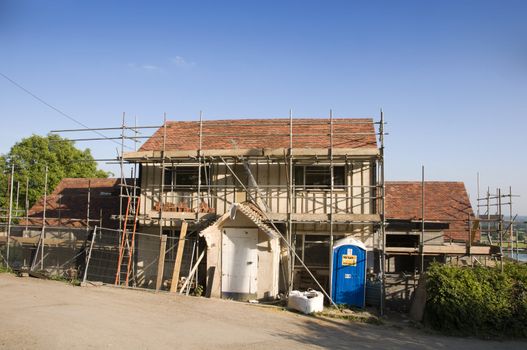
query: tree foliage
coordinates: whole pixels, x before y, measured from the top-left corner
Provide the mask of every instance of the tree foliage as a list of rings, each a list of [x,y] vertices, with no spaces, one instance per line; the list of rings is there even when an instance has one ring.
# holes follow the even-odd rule
[[[8,206],[9,196],[9,177],[12,165],[14,165],[13,187],[16,192],[17,181],[20,187],[19,198],[19,208],[25,208],[24,202],[26,193],[26,181],[29,181],[28,198],[30,206],[43,195],[45,184],[45,170],[48,166],[48,193],[50,193],[62,179],[68,177],[72,178],[95,177],[103,178],[108,177],[109,173],[98,169],[90,150],[80,150],[75,147],[73,142],[56,135],[49,134],[48,136],[33,135],[15,144],[6,155],[0,156],[0,206],[4,208]]]

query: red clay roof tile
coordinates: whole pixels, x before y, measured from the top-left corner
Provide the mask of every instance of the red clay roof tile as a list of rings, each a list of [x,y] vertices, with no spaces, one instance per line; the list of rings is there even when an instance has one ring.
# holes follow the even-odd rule
[[[208,120],[203,122],[202,137],[202,150],[282,148],[289,148],[289,119],[232,119],[230,120]],[[365,118],[339,118],[333,120],[333,127],[334,133],[333,142],[334,148],[376,148],[377,146],[373,120]],[[293,119],[293,148],[328,148],[330,143],[330,128],[329,119]],[[167,121],[166,126],[166,137],[165,150],[170,151],[199,149],[199,121]],[[154,151],[163,149],[163,140],[164,128],[162,127],[140,147],[140,151]]]
[[[121,180],[116,178],[64,178],[56,187],[52,193],[47,196],[46,203],[46,225],[51,226],[76,227],[86,227],[86,223],[88,202],[88,190],[90,187],[90,220],[100,220],[102,211],[102,224],[106,227],[113,228],[118,221],[110,219],[111,215],[115,215],[119,214],[119,185]],[[44,205],[44,199],[42,198],[33,205],[28,214],[28,225],[42,225],[42,221]],[[25,225],[25,220],[22,220],[21,225]],[[95,225],[92,221],[91,225]]]
[[[446,182],[426,181],[424,190],[425,196],[425,220],[447,222],[450,224],[450,228],[445,231],[445,240],[467,240],[469,232],[468,227],[468,221],[469,217],[473,220],[474,216],[471,204],[463,182]],[[386,189],[385,207],[387,219],[422,220],[421,210],[422,206],[421,193],[421,182],[387,182],[385,183]],[[476,238],[479,240],[479,232]]]

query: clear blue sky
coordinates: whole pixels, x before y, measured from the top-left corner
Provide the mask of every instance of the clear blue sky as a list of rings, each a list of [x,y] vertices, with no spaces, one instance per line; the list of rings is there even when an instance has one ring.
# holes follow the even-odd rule
[[[377,116],[380,108],[384,109],[390,134],[387,138],[387,177],[392,180],[416,180],[420,178],[420,167],[424,163],[428,179],[464,181],[475,199],[476,173],[480,172],[482,188],[511,187],[523,197],[516,201],[518,211],[527,214],[526,112],[527,107],[527,1],[261,1],[184,1],[44,1],[0,0],[0,71],[48,102],[91,127],[116,126],[121,123],[121,113],[126,112],[131,123],[136,116],[139,124],[161,124],[163,112],[171,119],[197,119],[200,109],[206,118],[231,117],[284,117],[292,107],[295,116],[326,116],[331,107],[337,116]],[[33,133],[42,134],[58,128],[77,128],[76,124],[40,103],[0,77],[0,153],[6,153],[14,142]],[[115,144],[102,142],[89,144],[97,158],[115,157]]]

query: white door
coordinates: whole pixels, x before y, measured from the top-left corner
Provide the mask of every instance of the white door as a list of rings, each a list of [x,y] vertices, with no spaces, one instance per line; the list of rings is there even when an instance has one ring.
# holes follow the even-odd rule
[[[256,228],[224,228],[223,233],[222,260],[222,295],[236,299],[254,298],[257,292],[258,253],[257,249],[258,231]]]

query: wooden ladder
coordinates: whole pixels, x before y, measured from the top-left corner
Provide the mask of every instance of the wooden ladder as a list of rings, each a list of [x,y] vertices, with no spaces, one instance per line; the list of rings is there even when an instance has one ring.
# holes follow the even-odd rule
[[[139,212],[140,204],[140,197],[137,197],[137,201],[134,209],[133,207],[132,196],[128,197],[123,230],[122,230],[117,267],[115,279],[115,285],[121,284],[121,270],[123,270],[123,261],[125,257],[125,252],[128,252],[127,260],[125,264],[126,268],[126,272],[125,285],[128,286],[131,269],[133,252],[134,252],[135,242],[135,237]],[[128,223],[129,216],[130,214],[130,210],[134,211],[134,216],[132,228],[131,240],[129,240]]]

